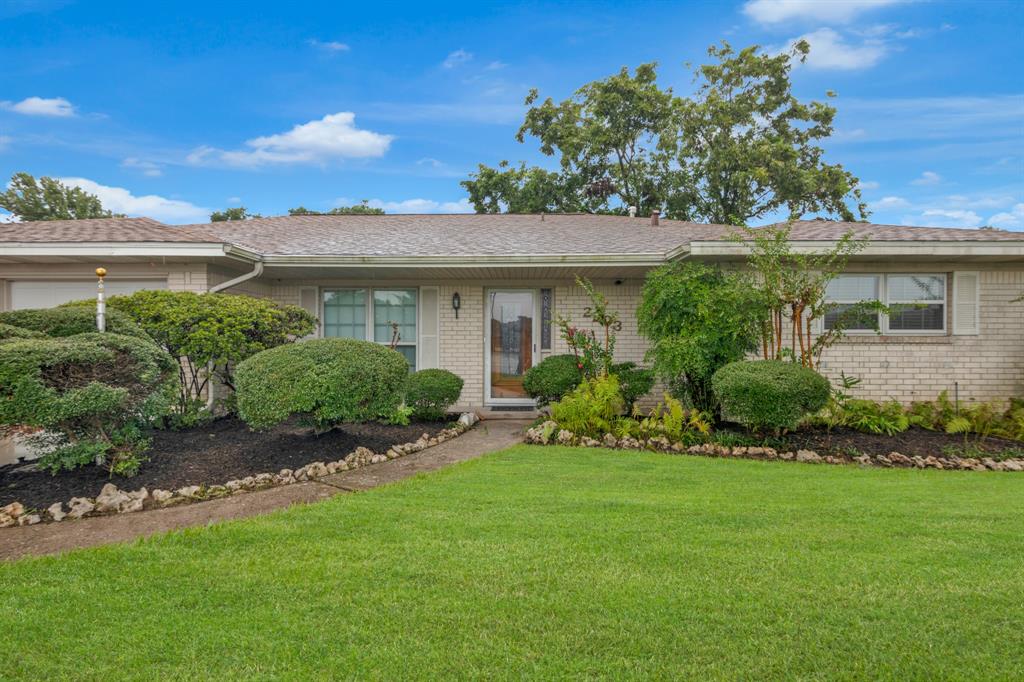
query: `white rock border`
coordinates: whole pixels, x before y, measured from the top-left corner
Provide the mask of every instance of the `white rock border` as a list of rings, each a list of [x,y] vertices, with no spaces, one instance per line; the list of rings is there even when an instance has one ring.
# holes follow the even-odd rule
[[[769,447],[729,447],[711,443],[689,446],[679,443],[673,443],[664,437],[655,437],[645,440],[626,437],[620,439],[607,433],[601,441],[586,436],[578,437],[569,430],[560,429],[554,421],[547,421],[526,431],[524,441],[529,444],[542,445],[577,445],[585,447],[601,447],[628,450],[640,450],[714,457],[792,461],[817,464],[854,464],[892,468],[907,468],[953,470],[1024,472],[1024,458],[1011,458],[997,461],[991,458],[969,458],[938,456],[906,456],[898,452],[873,456],[865,454],[850,458],[831,455],[821,455],[811,450],[801,450],[781,452]]]
[[[219,498],[250,491],[314,480],[329,475],[387,461],[424,450],[459,436],[472,428],[480,420],[474,412],[462,413],[453,427],[443,429],[434,436],[423,433],[417,441],[393,446],[385,453],[375,453],[367,448],[360,446],[340,460],[328,462],[316,461],[294,470],[284,469],[276,473],[261,473],[226,482],[221,485],[186,486],[173,491],[158,489],[150,491],[144,487],[134,491],[122,491],[113,483],[105,484],[96,498],[75,497],[68,500],[66,512],[63,502],[56,502],[42,512],[26,509],[22,503],[16,501],[0,508],[0,528],[15,526],[34,525],[46,521],[55,522],[92,516],[127,513]]]

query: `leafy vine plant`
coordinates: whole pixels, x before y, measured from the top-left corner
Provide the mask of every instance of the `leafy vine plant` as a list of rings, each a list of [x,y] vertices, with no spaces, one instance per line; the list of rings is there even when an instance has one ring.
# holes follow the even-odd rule
[[[592,329],[578,327],[569,319],[559,315],[556,321],[559,327],[561,336],[576,359],[578,368],[585,377],[592,378],[609,375],[613,360],[617,334],[623,328],[618,312],[609,311],[607,298],[595,289],[592,283],[588,279],[576,275],[576,283],[590,299],[591,303],[584,311],[584,316],[601,328],[601,337]]]

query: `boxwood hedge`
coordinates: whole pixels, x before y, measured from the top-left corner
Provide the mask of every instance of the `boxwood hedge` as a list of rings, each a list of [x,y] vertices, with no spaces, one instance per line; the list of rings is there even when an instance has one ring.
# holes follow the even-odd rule
[[[380,344],[346,338],[330,338],[303,341],[262,351],[240,363],[235,370],[237,404],[239,416],[254,428],[268,428],[296,414],[319,429],[325,429],[342,422],[358,422],[391,417],[400,406],[408,373],[408,363],[400,353]]]
[[[775,431],[795,427],[805,415],[816,412],[825,406],[830,394],[830,383],[815,371],[787,361],[769,360],[733,362],[722,367],[712,377],[713,392],[721,404],[723,416],[738,421],[754,431],[769,429]]]
[[[440,369],[425,369],[416,372],[408,377],[406,388],[405,403],[412,411],[413,416],[421,419],[434,420],[443,419],[448,410],[459,398],[464,384],[463,379],[448,370]]]

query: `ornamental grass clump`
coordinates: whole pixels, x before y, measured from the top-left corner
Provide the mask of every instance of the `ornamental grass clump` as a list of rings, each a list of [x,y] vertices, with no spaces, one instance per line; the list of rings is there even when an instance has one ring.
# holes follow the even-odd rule
[[[805,416],[819,411],[827,404],[830,394],[830,383],[815,371],[792,362],[773,360],[735,361],[719,369],[712,378],[712,387],[725,417],[738,421],[753,431],[771,431],[777,433],[796,427]]]
[[[116,474],[131,475],[138,470],[149,442],[142,437],[142,429],[164,416],[173,402],[178,387],[176,362],[167,353],[148,340],[114,333],[89,333],[56,338],[9,339],[0,343],[0,431],[11,431],[27,428],[39,430],[27,438],[27,444],[41,456],[40,465],[54,472],[94,463]]]
[[[237,365],[235,372],[238,415],[254,428],[264,429],[296,416],[320,432],[346,422],[362,422],[393,417],[401,405],[409,368],[407,360],[400,353],[381,344],[345,338],[330,338],[305,341],[277,347],[256,354]]]

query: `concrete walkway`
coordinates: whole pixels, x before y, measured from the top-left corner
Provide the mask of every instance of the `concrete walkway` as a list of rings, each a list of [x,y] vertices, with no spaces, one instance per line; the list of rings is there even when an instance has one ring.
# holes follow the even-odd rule
[[[521,441],[523,431],[530,422],[515,420],[495,420],[480,423],[474,429],[455,439],[411,455],[308,482],[272,488],[209,501],[161,509],[12,528],[0,529],[0,560],[16,559],[23,556],[53,554],[69,550],[127,541],[173,530],[252,516],[299,504],[311,503],[349,492],[366,490],[508,447]]]

